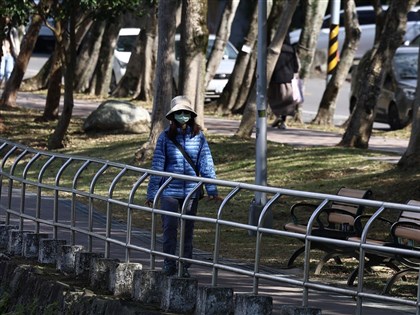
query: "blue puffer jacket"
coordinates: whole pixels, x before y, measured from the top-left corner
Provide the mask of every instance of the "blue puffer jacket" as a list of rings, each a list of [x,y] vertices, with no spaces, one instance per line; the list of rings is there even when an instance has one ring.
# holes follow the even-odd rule
[[[167,133],[168,129],[161,133],[158,139],[154,153],[152,164],[152,169],[155,170],[187,175],[196,176],[195,171],[172,141],[168,137]],[[191,129],[188,125],[185,135],[179,129],[176,139],[181,145],[186,152],[197,165],[200,175],[209,178],[216,178],[214,163],[208,143],[202,131],[196,136],[192,138]],[[175,179],[166,187],[161,196],[167,196],[177,198],[185,198],[196,185],[196,182],[188,182],[183,180]],[[148,186],[147,193],[147,200],[153,200],[162,182],[162,177],[158,176],[151,176]],[[208,196],[214,196],[218,195],[217,186],[212,184],[205,184],[206,189]]]

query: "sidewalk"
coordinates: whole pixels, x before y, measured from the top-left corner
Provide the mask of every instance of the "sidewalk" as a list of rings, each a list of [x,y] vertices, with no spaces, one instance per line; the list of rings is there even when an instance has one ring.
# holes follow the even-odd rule
[[[289,128],[285,130],[281,130],[277,128],[273,128],[268,124],[267,131],[267,140],[275,142],[299,146],[334,146],[338,144],[342,138],[342,134],[321,131],[309,129],[295,128]],[[369,142],[369,149],[395,153],[402,155],[405,151],[408,145],[408,140],[402,139],[380,137],[372,136]],[[205,126],[208,132],[212,134],[234,135],[239,125],[240,121],[220,118],[205,117]],[[45,96],[27,92],[19,92],[17,102],[19,106],[36,109],[43,110],[45,106]],[[73,111],[73,116],[86,117],[94,110],[98,107],[100,103],[92,100],[81,100],[75,99]],[[384,156],[385,160],[396,163],[400,158],[392,154],[391,156]],[[255,132],[253,136],[255,139]]]

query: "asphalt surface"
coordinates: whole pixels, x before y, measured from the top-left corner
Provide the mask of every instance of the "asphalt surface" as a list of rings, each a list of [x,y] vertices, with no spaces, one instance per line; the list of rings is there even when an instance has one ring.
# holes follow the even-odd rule
[[[267,129],[267,140],[276,142],[302,146],[335,146],[340,140],[342,135],[333,133],[316,131],[307,129],[289,128],[285,130],[269,127]],[[322,314],[338,315],[355,314],[355,302],[352,298],[315,291],[311,290],[309,306],[322,309]],[[293,304],[299,306],[301,302],[302,289],[267,281],[260,281],[260,287],[259,294],[268,294],[272,296],[274,304],[273,314],[279,314],[280,304]],[[404,140],[372,137],[369,145],[370,149],[380,150],[384,151],[384,158],[394,162],[405,149],[408,143]],[[414,308],[392,305],[381,302],[364,302],[364,314],[379,314],[383,315],[406,314],[415,314]],[[226,272],[219,273],[221,281],[218,286],[233,287],[236,293],[252,292],[252,282],[249,278]],[[207,132],[216,134],[233,135],[237,128],[239,121],[205,117]],[[43,110],[45,104],[45,96],[28,93],[19,93],[17,101],[19,106]],[[73,115],[85,117],[100,104],[90,100],[75,100]],[[208,270],[195,265],[191,270],[192,277],[197,277],[199,284],[207,285],[211,284],[211,275]],[[303,270],[297,269],[279,270],[279,273],[287,274],[291,277],[300,277]],[[45,206],[44,211],[52,210],[52,207]],[[195,254],[204,255],[209,254],[196,251]],[[19,204],[19,199],[14,201]],[[80,211],[84,211],[82,205]],[[141,230],[136,233],[141,234]]]
[[[338,144],[342,138],[342,134],[301,128],[289,128],[282,130],[267,125],[267,140],[280,143],[301,146],[334,146]],[[408,145],[408,140],[402,139],[371,136],[369,143],[369,149],[395,153],[389,156],[384,155],[384,160],[388,160],[395,163],[399,158],[395,154],[402,155],[405,151]],[[239,120],[205,117],[205,127],[209,133],[216,134],[233,135],[236,131],[239,125]],[[45,106],[45,96],[26,92],[19,92],[17,102],[19,106],[43,110]],[[75,99],[73,111],[73,116],[86,117],[101,104],[91,100],[81,100]],[[340,114],[335,120],[341,122],[344,120]],[[311,120],[310,114],[305,114],[306,121]],[[255,137],[255,131],[252,136]]]

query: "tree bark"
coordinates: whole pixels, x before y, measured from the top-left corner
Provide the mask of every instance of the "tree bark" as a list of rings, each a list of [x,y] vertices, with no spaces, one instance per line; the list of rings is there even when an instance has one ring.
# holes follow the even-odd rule
[[[89,88],[91,79],[93,75],[97,62],[99,58],[99,54],[103,37],[105,31],[106,21],[102,20],[97,20],[91,25],[90,29],[82,41],[80,45],[75,72],[75,91],[81,93],[85,92]]]
[[[151,158],[158,138],[160,134],[168,123],[165,116],[169,108],[173,94],[171,89],[172,83],[172,59],[174,54],[176,25],[172,22],[176,20],[177,0],[167,0],[165,1],[159,1],[158,8],[158,51],[156,73],[155,77],[152,119],[151,131],[149,137],[148,142],[143,145],[135,154],[135,159],[140,161]]]
[[[63,110],[61,114],[57,125],[53,133],[48,140],[48,149],[57,149],[65,147],[65,138],[72,115],[72,111],[74,106],[74,99],[73,95],[74,89],[74,70],[76,66],[76,27],[77,3],[72,1],[73,8],[70,12],[69,22],[63,21],[63,26],[68,24],[69,34],[68,48],[66,51],[64,42],[61,36],[58,36],[57,44],[64,51],[65,61],[63,64],[65,65],[64,78],[65,83],[64,90],[64,99]]]
[[[238,89],[237,95],[235,101],[231,110],[231,114],[240,114],[244,113],[244,111],[247,101],[251,94],[252,89],[255,82],[255,78],[257,59],[257,53],[252,53],[249,57],[248,63],[244,74],[242,78],[242,82]],[[257,52],[257,44],[258,43],[254,42],[254,46],[251,51]]]
[[[0,107],[17,107],[16,102],[17,94],[22,82],[25,73],[37,39],[38,34],[42,24],[42,18],[38,15],[34,15],[22,42],[20,51],[18,56],[12,73],[10,78],[6,83],[0,102]]]
[[[106,36],[103,36],[102,41],[101,47],[98,60],[95,71],[94,78],[91,85],[90,90],[90,94],[93,94],[97,96],[107,97],[109,93],[109,89],[111,81],[112,73],[112,63],[114,52],[115,47],[121,23],[119,18],[117,22],[108,22],[106,29]]]
[[[48,88],[46,102],[43,115],[35,120],[40,121],[48,121],[57,119],[59,115],[59,109],[61,94],[61,86],[63,70],[63,63],[65,59],[65,46],[66,44],[63,36],[64,32],[63,25],[64,22],[61,20],[57,20],[55,24],[55,29],[54,29],[56,40],[54,50],[52,55],[52,59],[49,76],[48,83]]]
[[[297,48],[297,52],[300,60],[300,67],[299,76],[303,82],[303,85],[305,79],[310,76],[316,48],[318,39],[318,37],[312,34],[319,34],[326,11],[328,5],[328,1],[320,0],[303,0],[302,3],[304,10],[305,21],[302,30]]]
[[[420,101],[420,81],[417,79],[416,95],[415,100],[413,103],[413,121],[412,126],[411,133],[408,146],[398,163],[398,167],[406,169],[410,168],[418,170],[420,166],[420,113],[419,109]],[[420,69],[420,53],[419,51],[418,65],[418,69]]]
[[[333,125],[333,121],[338,93],[348,74],[353,63],[354,56],[357,49],[358,42],[359,42],[361,33],[356,13],[354,0],[346,0],[344,4],[344,20],[346,32],[346,36],[344,42],[340,60],[335,71],[331,77],[323,94],[319,108],[316,116],[312,122],[313,124],[324,125]]]
[[[224,51],[230,35],[231,30],[232,22],[235,16],[239,1],[233,0],[228,0],[225,5],[224,11],[216,34],[216,37],[213,48],[208,59],[206,67],[205,82],[204,86],[207,87],[209,83],[213,78],[222,59],[224,55]]]
[[[135,100],[151,101],[153,97],[153,78],[155,73],[156,61],[157,33],[157,11],[156,2],[153,1],[148,3],[141,2],[143,10],[148,12],[135,22],[135,27],[140,27],[140,32],[135,44],[135,49],[133,50],[124,75],[110,94],[116,97],[127,97],[132,96]]]
[[[182,0],[181,32],[180,51],[179,76],[179,84],[178,88],[180,94],[185,95],[190,99],[197,114],[196,121],[200,125],[205,129],[204,122],[204,100],[205,88],[204,84],[205,74],[206,52],[208,41],[208,34],[206,17],[207,7],[207,0]]]
[[[241,50],[240,50],[235,63],[235,66],[227,84],[222,93],[216,102],[217,110],[219,114],[224,115],[230,114],[237,103],[237,99],[240,94],[239,92],[251,57],[255,51],[258,29],[257,19],[258,13],[258,2],[254,0],[253,5],[254,5],[252,17],[250,21],[250,26],[248,32]]]
[[[22,91],[35,91],[39,90],[46,89],[48,85],[48,81],[50,76],[50,70],[52,66],[53,62],[53,54],[51,54],[49,58],[42,67],[36,75],[30,78],[23,80],[21,88]]]
[[[134,99],[140,100],[148,102],[152,100],[153,94],[153,74],[155,73],[156,63],[156,48],[155,50],[156,42],[156,24],[150,28],[145,30],[140,36],[140,41],[144,48],[143,52],[140,57],[141,63],[139,63],[144,65],[141,69],[140,75],[140,79],[135,89]],[[156,22],[156,19],[153,20]]]
[[[267,71],[266,69],[267,82],[270,82],[270,80],[280,53],[283,42],[288,32],[292,17],[298,4],[298,0],[293,0],[284,2],[280,20],[281,21],[272,41],[267,50]],[[251,136],[255,121],[256,99],[256,89],[254,84],[246,105],[245,111],[238,130],[236,133],[237,136],[248,138]]]
[[[387,12],[383,31],[378,46],[375,45],[371,51],[371,62],[363,69],[356,70],[362,74],[357,76],[363,79],[363,84],[357,84],[360,88],[357,92],[357,98],[355,107],[351,115],[347,128],[339,145],[347,147],[354,147],[367,149],[372,130],[374,119],[374,112],[380,91],[383,84],[383,79],[386,67],[388,67],[392,60],[396,50],[402,42],[405,33],[407,20],[407,14],[410,9],[417,1],[415,0],[401,1],[395,0],[391,2]]]

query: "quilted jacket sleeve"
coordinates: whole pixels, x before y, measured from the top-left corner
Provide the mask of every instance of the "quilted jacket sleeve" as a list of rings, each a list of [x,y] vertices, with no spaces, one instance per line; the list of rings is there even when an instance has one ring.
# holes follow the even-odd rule
[[[164,171],[165,167],[166,155],[165,156],[166,139],[165,132],[162,132],[158,138],[153,157],[152,164],[152,169],[158,171]],[[147,200],[153,200],[159,188],[162,177],[153,175],[150,178],[147,191]]]
[[[202,177],[211,178],[215,179],[216,177],[215,167],[210,148],[206,139],[203,133],[200,133],[200,137],[202,137],[202,146],[200,151],[199,160],[199,170]],[[207,184],[205,185],[208,196],[217,196],[218,194],[217,186],[213,184]]]

